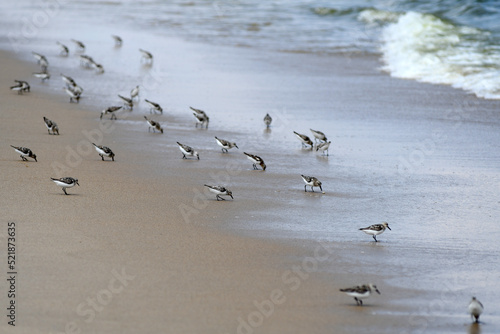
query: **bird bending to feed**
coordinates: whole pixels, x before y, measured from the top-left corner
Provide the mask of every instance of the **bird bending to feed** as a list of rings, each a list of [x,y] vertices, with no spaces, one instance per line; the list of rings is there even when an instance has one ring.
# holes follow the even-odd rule
[[[327,141],[329,142],[324,142],[317,145],[316,147],[316,151],[322,150],[321,151],[324,153],[321,155],[325,155],[325,151],[327,152],[326,156],[329,156],[328,150],[331,143],[331,141]]]
[[[132,111],[133,109],[133,100],[130,98],[128,98],[118,94],[118,98],[119,97],[124,101],[124,105],[130,110]]]
[[[141,62],[144,60],[147,63],[151,64],[153,60],[153,55],[149,52],[145,50],[141,49],[138,50],[142,53]]]
[[[149,125],[148,132],[150,132],[151,128],[152,128],[155,133],[155,129],[163,133],[163,130],[160,124],[158,122],[148,119],[145,115],[144,117]]]
[[[367,234],[372,235],[376,243],[377,242],[379,241],[376,238],[377,235],[382,234],[385,230],[387,227],[390,231],[391,229],[387,222],[383,222],[380,224],[375,224],[368,227],[362,228],[359,229]]]
[[[101,156],[103,162],[104,160],[104,156],[108,157],[112,159],[113,162],[114,160],[115,155],[109,147],[97,145],[94,143],[92,143],[94,146],[99,155]]]
[[[222,147],[222,152],[224,153],[228,153],[228,150],[234,147],[238,148],[239,149],[236,143],[227,141],[228,140],[221,139],[217,137],[215,137],[217,144]]]
[[[318,140],[325,142],[327,141],[327,138],[323,132],[311,129],[310,130],[313,134],[314,138],[315,136],[315,141]]]
[[[50,79],[50,74],[48,72],[42,71],[43,72],[33,73],[33,77],[34,76],[40,79],[41,79],[42,82],[44,82],[49,79]]]
[[[306,193],[307,192],[306,187],[309,186],[311,187],[312,192],[314,192],[313,187],[319,187],[322,192],[322,183],[315,177],[308,176],[304,175],[301,175],[302,178],[305,183],[304,189]]]
[[[472,297],[472,299],[468,307],[469,312],[471,315],[471,319],[473,319],[475,323],[479,323],[479,318],[482,313],[484,308],[481,302],[474,297]]]
[[[60,54],[62,56],[68,56],[69,54],[69,48],[65,45],[59,42],[55,42],[58,44],[56,45],[59,45],[61,49]]]
[[[69,95],[70,99],[70,103],[73,103],[75,100],[76,102],[74,103],[79,103],[79,100],[82,94],[77,91],[73,90],[72,86],[68,87],[63,88],[68,95]]]
[[[216,197],[217,201],[222,200],[226,200],[220,196],[222,196],[226,195],[231,197],[233,200],[232,192],[228,189],[224,187],[220,186],[214,186],[206,185],[205,183],[205,187],[208,187],[209,191],[216,194]]]
[[[151,105],[150,112],[151,113],[156,112],[154,113],[159,112],[161,115],[163,112],[163,110],[161,106],[157,103],[151,101],[147,99],[145,99],[146,102]]]
[[[194,151],[195,150],[191,147],[177,142],[177,143],[179,146],[179,148],[183,155],[182,159],[187,159],[187,156],[190,156],[197,157],[198,161],[200,158],[198,152]]]
[[[110,119],[117,119],[116,115],[114,112],[119,110],[123,107],[121,106],[112,106],[105,109],[101,112],[100,119],[102,119],[103,115],[110,113],[111,115]]]
[[[51,134],[51,130],[53,135],[54,135],[57,133],[58,136],[59,134],[59,130],[57,124],[53,121],[45,117],[43,117],[45,124],[48,130],[49,135]]]
[[[265,171],[266,169],[266,164],[265,164],[263,159],[256,155],[251,154],[244,152],[244,153],[251,162],[252,160],[254,170],[257,170],[257,164],[261,166],[262,170]]]
[[[123,41],[121,37],[116,35],[112,35],[110,36],[114,39],[115,43],[115,46],[118,47],[122,45]]]
[[[33,159],[37,162],[37,160],[36,156],[31,150],[31,149],[24,147],[18,147],[11,145],[10,146],[18,153],[19,153],[23,161],[27,161],[29,160],[25,157],[29,157]]]
[[[22,94],[24,92],[30,92],[30,86],[28,83],[28,82],[21,80],[14,80],[17,84],[9,88],[13,91],[17,91],[19,93],[17,94]]]
[[[75,43],[78,52],[84,52],[85,50],[85,45],[80,41],[73,39],[70,40],[74,43]]]
[[[267,128],[269,128],[272,122],[272,117],[267,113],[265,117],[264,118],[264,123],[265,123]]]
[[[42,70],[42,72],[46,72],[47,69],[49,65],[47,58],[45,56],[35,52],[32,52],[33,56],[37,59],[37,62],[40,66]]]
[[[345,293],[349,296],[354,297],[355,300],[358,306],[362,306],[363,304],[362,299],[368,298],[371,294],[373,292],[378,292],[376,293],[381,294],[375,285],[370,283],[371,284],[366,285],[351,287],[350,288],[340,289],[340,291]]]
[[[80,186],[77,179],[70,177],[63,177],[63,178],[56,179],[58,178],[52,178],[50,179],[58,185],[62,187],[63,192],[67,195],[66,188],[70,188],[76,185]]]
[[[305,135],[297,133],[298,132],[293,131],[293,132],[301,142],[302,143],[302,147],[306,148],[308,144],[309,145],[310,145],[312,151],[313,145],[313,143],[309,137]]]
[[[208,128],[209,120],[209,118],[207,114],[202,110],[191,107],[189,108],[195,112],[193,114],[197,120],[197,122],[194,127],[198,127],[199,123],[201,128],[202,128],[204,124],[206,128]]]

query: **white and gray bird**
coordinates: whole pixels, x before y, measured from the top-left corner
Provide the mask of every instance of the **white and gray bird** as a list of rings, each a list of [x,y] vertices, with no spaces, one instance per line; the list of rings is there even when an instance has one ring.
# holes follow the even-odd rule
[[[16,85],[10,87],[10,88],[12,91],[16,91],[19,93],[17,94],[22,94],[25,92],[30,92],[30,86],[28,82],[21,80],[14,80],[16,83]]]
[[[313,145],[313,143],[309,137],[305,135],[298,133],[294,131],[293,132],[301,142],[303,148],[307,148],[307,144],[308,145],[312,146],[310,148],[312,151]]]
[[[272,122],[272,118],[269,114],[268,112],[264,118],[264,122],[267,128],[269,128]]]
[[[363,299],[367,298],[374,292],[378,292],[376,293],[381,294],[375,285],[370,283],[370,284],[359,286],[352,287],[348,288],[340,289],[340,291],[345,293],[349,296],[354,297],[355,300],[358,306],[362,306],[363,304],[362,298]]]
[[[239,149],[236,143],[227,141],[228,140],[221,139],[216,136],[215,138],[217,143],[221,148],[222,146],[222,152],[224,153],[228,153],[228,150],[234,147],[235,147],[238,149]]]
[[[264,160],[260,157],[256,155],[251,154],[244,152],[244,153],[251,162],[252,160],[254,170],[258,170],[257,165],[260,165],[263,171],[265,171],[267,166],[266,165],[264,162]]]
[[[200,160],[199,153],[193,149],[193,148],[187,145],[182,144],[178,142],[177,143],[179,146],[179,148],[183,155],[182,159],[187,159],[187,155],[188,156],[196,157],[199,161]]]
[[[372,235],[373,239],[374,237],[375,242],[379,242],[378,241],[376,238],[376,236],[381,234],[387,229],[391,230],[387,222],[383,222],[380,224],[376,224],[363,228],[359,228],[359,230],[360,230],[367,234]]]
[[[29,157],[35,160],[36,163],[37,161],[36,154],[33,153],[31,149],[24,147],[19,147],[11,145],[10,146],[18,153],[19,153],[23,161],[27,161],[29,160],[25,157]]]
[[[61,50],[60,51],[60,55],[63,56],[68,56],[69,54],[69,48],[65,45],[59,42],[59,41],[55,42],[60,46]]]
[[[207,114],[202,110],[191,107],[189,108],[195,112],[193,114],[197,120],[197,122],[194,127],[198,127],[199,124],[201,128],[205,125],[205,128],[208,128],[209,122],[209,118]]]
[[[479,318],[482,313],[484,309],[484,308],[481,302],[474,297],[472,297],[472,299],[468,306],[469,314],[470,312],[471,317],[475,323],[479,323]]]
[[[316,147],[316,151],[321,151],[323,152],[322,155],[325,155],[325,151],[326,152],[326,156],[329,156],[329,152],[328,152],[331,141],[327,141],[329,142],[323,142],[317,145]]]
[[[234,199],[231,191],[228,189],[222,186],[213,186],[205,184],[204,186],[208,188],[209,191],[216,194],[216,197],[217,201],[222,200],[226,200],[220,196],[222,196],[226,195],[232,197],[230,198]]]
[[[54,136],[57,132],[57,135],[59,135],[59,131],[58,126],[55,122],[45,117],[43,117],[45,124],[48,130],[49,135],[50,135],[52,131],[52,133]]]
[[[75,44],[77,48],[77,52],[84,52],[85,50],[85,46],[83,42],[73,39],[70,40],[74,43],[75,43]]]
[[[146,102],[151,105],[150,109],[150,113],[154,113],[159,112],[161,115],[163,112],[163,111],[162,107],[158,103],[150,101],[151,100],[145,99]]]
[[[327,138],[323,132],[311,129],[310,130],[313,134],[314,138],[315,136],[315,141],[318,140],[323,141],[321,142],[326,142],[327,140]]]
[[[148,119],[145,115],[144,117],[149,125],[148,131],[149,133],[152,128],[154,133],[155,131],[155,129],[163,133],[163,130],[160,124],[157,122],[153,120]]]
[[[97,145],[94,143],[92,143],[94,146],[99,155],[101,156],[103,162],[104,160],[104,156],[108,157],[112,159],[113,162],[114,160],[115,155],[113,152],[110,148],[105,146]]]
[[[70,188],[76,185],[80,186],[77,179],[70,177],[64,177],[62,178],[51,178],[51,180],[59,186],[61,186],[63,191],[66,194],[64,195],[68,195],[68,193],[66,191],[67,188]]]
[[[111,35],[112,39],[113,38],[115,42],[115,47],[119,47],[122,46],[123,42],[122,38],[119,36],[115,35]]]
[[[315,177],[308,176],[304,175],[301,175],[302,178],[305,183],[304,187],[304,191],[307,192],[307,191],[306,187],[309,186],[311,187],[311,191],[314,192],[313,186],[314,187],[319,187],[322,192],[322,183]]]
[[[141,62],[143,61],[148,64],[151,64],[153,61],[153,54],[148,51],[141,49],[138,50],[142,53]]]
[[[102,111],[100,116],[100,120],[106,114],[111,114],[110,120],[111,119],[117,119],[115,112],[123,108],[121,107],[123,106],[111,106],[103,110]]]

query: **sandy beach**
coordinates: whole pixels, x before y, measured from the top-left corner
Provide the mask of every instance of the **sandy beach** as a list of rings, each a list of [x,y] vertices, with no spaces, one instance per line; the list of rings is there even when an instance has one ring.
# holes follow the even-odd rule
[[[99,119],[100,112],[118,92],[135,86],[126,79],[109,88],[121,77],[112,68],[101,81],[92,73],[75,71],[88,88],[79,104],[69,103],[57,74],[67,68],[70,60],[56,59],[65,64],[52,70],[54,77],[44,85],[30,75],[39,69],[30,55],[1,52],[0,163],[2,182],[0,201],[3,217],[1,236],[4,250],[8,221],[16,224],[17,285],[16,327],[9,326],[5,318],[0,324],[2,333],[446,333],[476,333],[478,327],[470,324],[465,307],[473,293],[480,294],[488,312],[481,334],[498,332],[500,322],[496,286],[499,270],[497,264],[498,170],[500,165],[498,101],[485,101],[451,88],[389,78],[377,69],[377,60],[370,56],[330,57],[318,55],[271,52],[250,53],[244,48],[228,48],[168,40],[172,52],[160,56],[155,65],[168,74],[160,88],[150,86],[151,97],[168,101],[165,115],[150,115],[143,100],[135,110],[118,113],[118,120]],[[292,130],[304,132],[319,125],[332,139],[330,158],[302,149]],[[338,289],[371,282],[376,283],[382,294],[370,297],[362,308]],[[196,129],[188,105],[212,111],[210,129]],[[393,227],[375,242],[357,228],[387,220]],[[322,180],[325,193],[304,193],[300,173],[311,173]],[[235,200],[218,201],[204,189],[203,184],[228,184]],[[241,149],[223,155],[213,139],[215,135],[236,141]],[[68,197],[49,177],[77,177],[81,185],[68,189]],[[268,166],[266,172],[254,171],[243,150],[263,156]],[[201,160],[183,160],[176,141],[198,148]],[[36,154],[39,162],[23,162],[10,145],[30,147]],[[111,147],[116,155],[114,162],[102,161],[90,142]],[[33,91],[20,95],[7,89],[17,79],[30,81]],[[149,132],[143,115],[159,119],[167,131],[163,134]],[[59,123],[60,136],[49,135],[43,122],[43,115]],[[266,132],[262,119],[267,111],[275,114],[275,125]],[[115,53],[116,66],[122,66],[127,54]],[[0,304],[9,305],[5,293],[1,292]],[[0,265],[6,269],[7,255],[1,255]],[[147,70],[138,67],[137,73],[147,75]]]

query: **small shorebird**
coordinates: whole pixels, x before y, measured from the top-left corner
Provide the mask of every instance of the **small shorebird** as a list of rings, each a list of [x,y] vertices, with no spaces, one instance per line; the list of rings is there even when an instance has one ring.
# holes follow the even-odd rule
[[[309,186],[311,187],[312,192],[314,192],[313,187],[319,187],[322,192],[322,183],[315,177],[308,176],[304,175],[301,175],[302,178],[305,183],[304,190],[306,192],[307,192],[306,187]]]
[[[367,234],[372,235],[373,239],[374,237],[375,242],[378,242],[378,239],[377,241],[376,236],[381,234],[387,229],[391,230],[387,222],[383,222],[380,224],[376,224],[369,226],[365,228],[361,228],[359,229]]]
[[[315,136],[315,141],[318,140],[323,141],[321,142],[325,142],[328,140],[323,132],[311,129],[310,130],[313,134],[314,138]]]
[[[208,187],[209,191],[216,194],[216,197],[217,201],[222,200],[226,200],[220,196],[222,196],[226,195],[231,197],[233,200],[232,192],[228,189],[224,187],[220,186],[213,186],[207,185],[205,184],[204,186]]]
[[[310,145],[312,151],[313,145],[313,143],[309,137],[305,135],[297,133],[298,132],[293,131],[293,132],[302,143],[302,147],[305,148],[307,148],[307,145]]]
[[[265,117],[264,118],[264,123],[265,123],[267,128],[269,128],[272,122],[272,117],[267,113]]]
[[[28,158],[27,160],[26,156],[31,158],[35,160],[37,163],[37,159],[36,156],[31,150],[31,149],[24,147],[18,147],[11,145],[10,146],[18,153],[19,153],[23,161],[28,161]]]
[[[75,100],[77,104],[78,103],[81,96],[80,96],[81,94],[73,90],[72,87],[66,87],[64,88],[63,88],[68,95],[69,95],[70,99],[70,103],[73,103]]]
[[[47,58],[45,56],[35,52],[32,52],[33,56],[37,59],[37,62],[40,66],[42,70],[42,72],[45,72],[47,69],[49,65]]]
[[[80,41],[73,39],[70,40],[75,43],[78,52],[83,52],[85,51],[85,47],[84,43],[83,43]]]
[[[217,137],[215,137],[217,144],[222,147],[222,152],[228,153],[228,150],[234,147],[238,148],[239,149],[236,143],[227,141],[228,140],[221,139]]]
[[[117,119],[116,115],[114,112],[119,110],[123,107],[121,106],[111,106],[105,109],[101,112],[100,119],[102,119],[103,115],[110,113],[111,115],[110,119]]]
[[[70,188],[76,185],[78,185],[79,187],[78,179],[77,179],[70,177],[63,177],[63,178],[56,179],[58,178],[52,178],[50,179],[58,185],[62,187],[63,192],[67,195],[66,188]]]
[[[104,73],[104,69],[102,65],[94,62],[93,65],[96,70],[97,75],[98,74],[102,74]]]
[[[150,112],[151,113],[155,112],[153,113],[159,112],[161,115],[163,112],[163,110],[159,104],[151,101],[147,99],[144,100],[151,105]]]
[[[44,81],[50,79],[50,74],[47,72],[39,72],[37,73],[33,73],[33,77],[34,76],[41,79],[42,82],[46,82]]]
[[[472,297],[472,299],[468,307],[469,313],[471,314],[471,318],[475,323],[479,323],[479,318],[482,313],[484,308],[481,302],[474,297]]]
[[[348,288],[340,289],[340,291],[345,293],[349,296],[354,297],[355,300],[358,306],[362,306],[363,304],[362,299],[367,298],[371,295],[372,292],[378,292],[376,293],[381,294],[375,285],[370,283],[371,284],[365,285],[352,287]]]
[[[145,50],[141,49],[138,50],[142,53],[141,62],[144,60],[146,63],[151,64],[153,60],[153,55],[149,52]]]
[[[326,156],[329,156],[328,150],[331,143],[331,141],[327,141],[329,142],[324,142],[317,145],[316,147],[316,151],[322,150],[321,151],[323,152],[322,155],[325,155],[325,151],[327,152]]]
[[[209,120],[209,118],[207,114],[202,110],[191,107],[189,108],[195,112],[193,114],[197,120],[197,122],[195,125],[195,127],[197,127],[199,123],[201,128],[202,128],[204,124],[206,128],[208,128]]]
[[[187,156],[191,156],[195,157],[196,156],[199,161],[200,158],[198,152],[194,151],[195,150],[191,147],[177,142],[177,143],[179,146],[179,148],[183,155],[182,159],[187,159]]]
[[[119,96],[124,102],[125,107],[126,107],[132,111],[133,109],[133,100],[131,99],[118,94],[118,98]]]
[[[132,100],[133,100],[137,97],[138,99],[139,91],[139,86],[137,86],[131,90],[130,95]]]
[[[80,65],[85,68],[91,68],[95,62],[92,57],[91,57],[87,55],[83,54],[79,56],[80,58]]]
[[[150,132],[151,128],[152,128],[155,133],[155,129],[163,133],[163,130],[160,124],[158,122],[148,119],[145,115],[144,117],[149,125],[148,132]]]
[[[61,73],[60,75],[61,75],[62,80],[66,83],[67,87],[77,86],[76,82],[70,77],[68,76],[66,76]]]
[[[53,135],[55,135],[57,132],[57,135],[59,135],[59,131],[58,126],[55,122],[45,117],[43,117],[45,124],[48,130],[49,135],[51,134],[51,130]]]
[[[23,92],[30,92],[30,86],[28,83],[28,82],[21,80],[13,80],[17,83],[15,86],[11,86],[10,89],[13,91],[17,91],[18,93],[19,94],[23,94]]]
[[[122,45],[123,42],[121,37],[116,35],[112,35],[110,36],[114,39],[115,43],[115,47],[123,46]]]
[[[61,49],[60,54],[62,56],[68,56],[69,54],[69,48],[65,45],[61,43],[58,41],[57,40],[57,45],[59,45]]]
[[[244,153],[251,162],[252,160],[254,170],[257,170],[257,164],[259,164],[264,172],[266,169],[266,164],[265,164],[263,159],[256,155],[251,154],[244,152]]]
[[[108,157],[112,159],[113,162],[114,160],[115,155],[109,147],[97,145],[94,143],[92,143],[94,146],[99,155],[101,156],[103,162],[104,160],[104,156]]]

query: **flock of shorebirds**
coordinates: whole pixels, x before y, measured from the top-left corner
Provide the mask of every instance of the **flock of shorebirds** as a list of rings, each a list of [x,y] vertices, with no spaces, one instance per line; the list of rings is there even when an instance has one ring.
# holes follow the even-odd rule
[[[301,142],[303,148],[319,151],[324,155],[329,156],[328,150],[331,143],[323,132],[316,130],[310,129],[315,141],[314,143],[307,135],[292,131]],[[116,112],[123,108],[133,109],[135,102],[139,100],[140,87],[136,86],[130,92],[130,98],[117,94],[123,102],[124,106],[111,106],[101,111],[100,119],[109,114],[111,119],[116,119]],[[374,292],[381,294],[375,284],[368,284],[341,289],[339,290],[354,298],[358,307],[363,305],[363,299],[367,298]],[[95,69],[98,74],[105,73],[102,65],[94,61],[92,57],[82,54],[85,50],[85,45],[80,41],[72,39],[76,46],[76,52],[80,54],[80,65],[85,68]],[[70,98],[70,103],[78,103],[83,92],[83,88],[78,85],[71,77],[60,74],[66,85],[64,89]],[[42,71],[32,74],[43,81],[50,79],[50,75],[48,71],[49,62],[45,56],[38,53],[32,52]],[[374,241],[378,242],[376,236],[381,234],[387,229],[391,230],[387,222],[358,229],[373,237]],[[195,126],[208,129],[209,117],[205,111],[196,108],[190,107],[196,120]],[[216,195],[216,200],[226,200],[221,196],[228,196],[234,199],[231,191],[224,186],[205,184],[209,191]],[[71,177],[64,177],[60,178],[50,178],[53,182],[62,187],[64,194],[69,195],[65,190],[79,184],[78,179]],[[472,318],[477,323],[483,310],[483,305],[473,296],[468,308]],[[301,175],[304,182],[304,191],[307,192],[307,186],[314,192],[314,187],[318,187],[323,194],[322,183],[314,176]],[[199,153],[190,146],[177,142],[183,159],[190,157],[200,159]],[[256,155],[243,152],[252,163],[254,169],[265,171],[267,167],[263,159]],[[106,157],[114,161],[115,153],[108,147],[92,143],[102,160]],[[37,162],[37,156],[28,148],[11,145],[24,161],[30,158]],[[19,94],[30,92],[30,86],[28,82],[21,80],[15,80],[16,84],[9,88]],[[231,148],[238,148],[236,143],[219,138],[215,136],[216,143],[221,147],[223,153],[228,153]],[[59,135],[59,129],[57,123],[45,117],[43,118],[49,134]],[[163,133],[164,131],[160,123],[154,120],[144,116],[149,126],[148,131]],[[164,113],[161,105],[147,99],[143,100],[150,105],[150,113],[159,114]],[[142,55],[141,62],[151,65],[153,61],[153,54],[145,50],[139,49]],[[64,44],[57,42],[60,47],[60,56],[69,56],[70,49]],[[263,120],[267,128],[271,127],[272,117],[267,113]],[[119,36],[112,35],[116,47],[122,46],[123,41]]]

